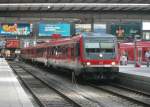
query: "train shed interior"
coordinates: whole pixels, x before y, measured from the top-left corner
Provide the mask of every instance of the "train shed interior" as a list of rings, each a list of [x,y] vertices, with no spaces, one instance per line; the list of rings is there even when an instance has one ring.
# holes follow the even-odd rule
[[[0,0],[0,107],[149,107],[150,105],[150,26],[150,0]]]

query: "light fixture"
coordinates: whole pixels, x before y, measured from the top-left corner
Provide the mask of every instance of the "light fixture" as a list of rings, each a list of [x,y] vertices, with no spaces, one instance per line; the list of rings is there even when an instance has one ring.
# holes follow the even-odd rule
[[[50,7],[51,6],[46,7],[49,9]]]
[[[145,7],[149,7],[150,5],[149,3],[144,3],[146,4],[142,3],[141,4],[135,3],[2,3],[4,4],[0,4],[0,7],[47,7],[51,6],[58,7],[84,7],[82,6],[89,7],[142,7],[140,8]]]
[[[112,62],[112,65],[116,65],[116,63],[114,62]]]
[[[92,64],[89,62],[87,62],[88,67],[90,65]]]
[[[103,57],[103,54],[99,54],[99,57]]]

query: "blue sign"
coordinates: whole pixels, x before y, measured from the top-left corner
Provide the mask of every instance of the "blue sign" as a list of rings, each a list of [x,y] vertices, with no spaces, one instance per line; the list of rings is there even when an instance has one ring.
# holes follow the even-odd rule
[[[10,23],[12,24],[8,23],[3,23],[1,24],[0,33],[2,35],[29,35],[31,31],[30,30],[30,24],[22,24]]]
[[[70,34],[71,30],[70,32],[70,24],[65,23],[51,24],[40,23],[39,26],[39,36],[50,36],[54,34],[59,34],[64,37],[69,36],[70,36],[71,32]]]

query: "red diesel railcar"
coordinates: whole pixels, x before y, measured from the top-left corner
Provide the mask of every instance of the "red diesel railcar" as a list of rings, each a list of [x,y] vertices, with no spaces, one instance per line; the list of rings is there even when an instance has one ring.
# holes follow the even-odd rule
[[[109,79],[115,78],[119,70],[118,67],[119,60],[118,59],[117,39],[113,35],[105,34],[91,34],[93,35],[84,37],[80,35],[69,38],[64,38],[56,40],[51,40],[47,43],[41,44],[34,47],[31,47],[25,48],[21,50],[21,54],[22,58],[34,61],[43,63],[47,66],[59,67],[60,68],[67,69],[74,72],[76,76],[82,76],[80,77],[91,78]]]
[[[129,64],[130,63],[133,63],[135,59],[136,56],[136,62],[143,63],[145,63],[145,59],[146,61],[145,56],[145,52],[150,49],[150,41],[138,41],[135,43],[128,43],[130,42],[126,43],[119,43],[119,47],[118,50],[120,58],[123,54],[126,54],[128,59]]]

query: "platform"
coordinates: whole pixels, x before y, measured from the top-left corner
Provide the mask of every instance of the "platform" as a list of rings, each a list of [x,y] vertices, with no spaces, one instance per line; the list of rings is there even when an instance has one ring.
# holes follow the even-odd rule
[[[135,67],[134,64],[130,64],[126,65],[123,66],[121,64],[119,67],[119,71],[122,73],[124,73],[136,75],[148,77],[150,77],[150,67],[145,66],[147,65],[142,65],[139,67]]]
[[[23,88],[21,86],[15,75],[12,70],[9,66],[5,59],[2,59],[1,57],[0,62],[0,107],[34,107],[34,106],[30,100],[28,96],[25,92]]]
[[[120,70],[118,77],[117,76],[119,84],[129,87],[134,88],[132,89],[136,89],[146,92],[148,92],[149,94],[150,90],[150,67],[145,66],[147,65],[143,65],[140,67],[135,67],[134,64],[127,64],[129,65],[125,66],[120,65],[119,70],[120,68],[119,72]]]

